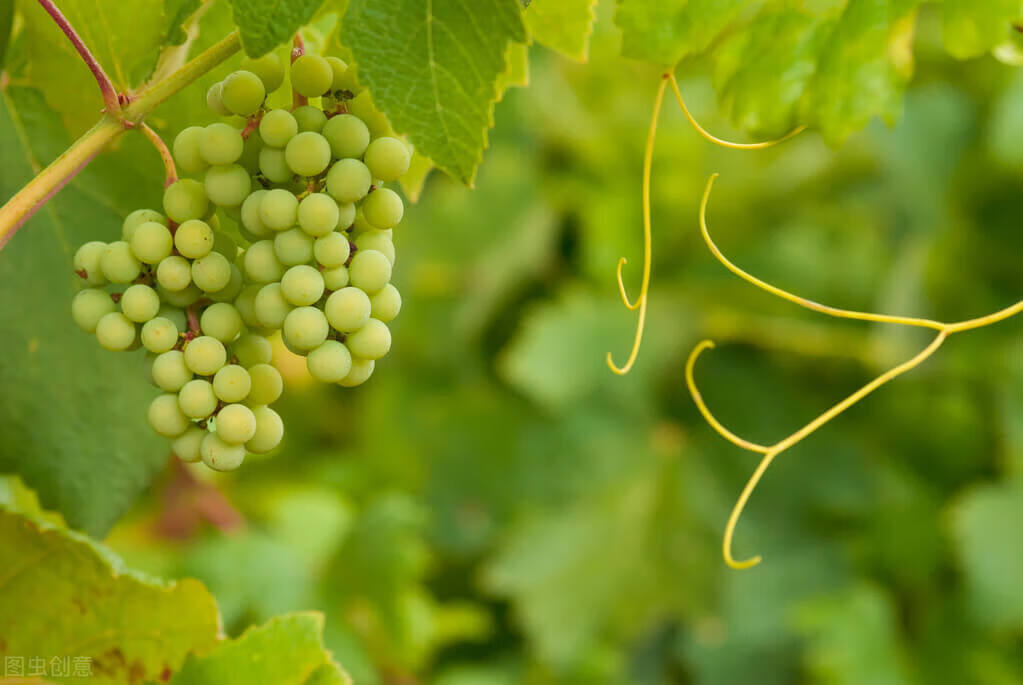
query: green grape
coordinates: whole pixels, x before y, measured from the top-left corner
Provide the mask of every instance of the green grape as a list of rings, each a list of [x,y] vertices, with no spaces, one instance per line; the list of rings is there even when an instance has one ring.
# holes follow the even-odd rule
[[[216,420],[216,434],[227,444],[241,445],[251,439],[256,431],[256,420],[251,408],[241,404],[228,404],[217,413]]]
[[[282,334],[289,344],[302,351],[311,350],[324,342],[329,332],[328,322],[324,314],[320,309],[310,306],[297,307],[289,312],[284,321]]]
[[[261,363],[269,363],[272,358],[272,346],[266,338],[253,334],[248,334],[243,336],[231,346],[232,352],[242,366],[248,367]]]
[[[370,143],[365,151],[364,161],[374,177],[385,181],[395,181],[407,172],[410,164],[411,155],[405,143],[396,138],[386,136],[377,138]]]
[[[292,113],[298,124],[299,131],[305,131],[320,132],[324,127],[327,121],[326,115],[318,108],[309,105],[305,105],[295,109]]]
[[[284,189],[273,189],[268,191],[261,201],[259,211],[260,217],[265,226],[275,231],[283,231],[295,225],[297,220],[298,201],[294,194]]]
[[[370,143],[370,135],[369,130],[361,120],[350,114],[342,114],[333,117],[327,121],[322,131],[330,146],[334,158],[362,158]]]
[[[204,181],[204,185],[207,196],[211,202],[222,207],[239,207],[251,191],[251,182],[249,173],[239,164],[213,166],[207,170]]]
[[[255,298],[262,286],[260,283],[251,283],[243,287],[234,303],[246,326],[251,327],[260,327],[261,325],[255,315],[255,311],[254,306]]]
[[[372,318],[376,319],[385,323],[389,322],[395,318],[400,311],[402,302],[400,294],[396,287],[392,284],[389,284],[370,297]]]
[[[177,291],[169,291],[158,284],[157,291],[163,301],[176,307],[185,308],[195,303],[198,299],[205,294],[194,283],[181,290]]]
[[[324,292],[324,282],[321,273],[316,269],[307,265],[298,265],[290,267],[285,273],[281,282],[282,295],[291,304],[297,306],[311,305],[318,301]]]
[[[344,387],[355,387],[362,384],[367,381],[374,371],[376,361],[372,360],[357,359],[353,358],[351,370],[345,378],[337,383]]]
[[[232,445],[225,442],[215,433],[207,433],[200,445],[200,452],[203,463],[210,468],[220,472],[235,470],[243,463],[246,453],[244,446],[240,445]]]
[[[223,231],[214,230],[214,242],[212,251],[219,253],[232,262],[238,257],[238,248],[237,244],[230,235]]]
[[[256,296],[254,303],[255,316],[261,325],[272,329],[280,328],[292,307],[283,296],[281,283],[271,283],[264,286]]]
[[[262,240],[253,244],[245,251],[242,262],[245,275],[247,279],[256,283],[268,283],[278,281],[282,278],[285,269],[274,251],[274,240]]]
[[[166,392],[175,393],[193,378],[193,372],[186,365],[183,352],[176,350],[171,350],[158,355],[152,365],[152,376],[156,385]]]
[[[147,350],[156,354],[161,354],[172,349],[179,339],[179,330],[173,321],[163,317],[155,317],[145,323],[142,328],[140,337],[143,345]]]
[[[331,166],[326,178],[326,189],[331,196],[340,203],[348,203],[360,201],[369,191],[372,181],[371,175],[368,168],[361,161],[354,159],[342,159]]]
[[[212,376],[227,362],[226,349],[220,341],[213,337],[204,335],[189,341],[184,348],[184,362],[191,371],[200,376]]]
[[[297,227],[278,234],[274,240],[274,250],[281,263],[287,266],[307,263],[312,259],[313,255],[314,238]]]
[[[369,129],[372,137],[394,136],[395,134],[386,116],[378,110],[373,102],[369,92],[363,91],[347,103],[349,112],[364,121]]]
[[[350,243],[346,236],[337,232],[332,232],[314,240],[314,256],[317,262],[326,268],[331,269],[344,265],[350,254]]]
[[[391,263],[384,254],[375,250],[358,250],[349,264],[349,274],[352,285],[363,290],[370,295],[380,290],[389,282],[392,272]]]
[[[259,154],[259,170],[268,180],[274,183],[285,183],[292,179],[294,173],[287,164],[285,158],[284,151],[280,149],[269,147],[264,147]]]
[[[100,269],[106,279],[113,283],[124,284],[132,281],[139,276],[141,269],[141,264],[133,254],[128,243],[124,241],[116,241],[106,245],[100,261]]]
[[[378,188],[371,192],[362,205],[364,216],[369,223],[380,229],[389,229],[397,225],[403,217],[404,209],[402,201],[398,194],[387,188]]]
[[[200,327],[203,333],[219,340],[224,343],[228,343],[234,340],[241,333],[243,322],[240,314],[234,306],[226,302],[220,302],[211,305],[205,309],[200,318]]]
[[[230,303],[238,296],[242,288],[244,281],[242,273],[237,265],[231,263],[230,268],[230,277],[227,285],[220,290],[208,294],[210,299],[218,303]]]
[[[209,208],[208,199],[203,184],[193,179],[181,179],[168,186],[164,193],[163,200],[164,209],[168,217],[179,224],[189,220],[203,218],[207,213]]]
[[[237,70],[226,77],[222,83],[221,100],[227,110],[237,115],[247,117],[256,113],[260,108],[266,96],[266,89],[262,80],[254,73],[244,70]]]
[[[206,101],[208,108],[218,115],[225,116],[229,116],[231,113],[225,106],[222,100],[222,82],[217,82],[208,89],[206,95]]]
[[[311,54],[306,54],[299,57],[291,64],[291,80],[294,90],[305,97],[315,97],[325,94],[330,88],[333,81],[333,72],[329,63],[322,56]]]
[[[192,279],[195,285],[205,292],[210,293],[218,291],[228,285],[231,277],[231,264],[223,255],[217,252],[212,252],[205,257],[195,260],[192,264]]]
[[[212,249],[214,242],[214,231],[206,222],[196,219],[184,222],[177,229],[173,237],[174,246],[181,255],[190,259],[196,259],[206,256]]]
[[[157,267],[156,273],[157,283],[168,291],[176,292],[184,290],[191,282],[191,264],[183,257],[175,255],[162,260]]]
[[[282,85],[285,74],[283,63],[277,54],[270,52],[259,58],[247,58],[241,63],[241,68],[254,74],[262,81],[266,93],[270,93],[276,90]]]
[[[165,437],[174,438],[182,435],[193,425],[186,415],[180,409],[176,396],[172,394],[162,394],[154,399],[148,407],[147,418],[150,425],[157,433]]]
[[[395,259],[395,250],[391,236],[388,231],[380,230],[373,230],[360,234],[354,242],[356,246],[359,250],[375,250],[384,254],[393,267]]]
[[[136,335],[135,324],[121,312],[113,312],[103,315],[97,322],[95,333],[99,344],[106,349],[113,351],[120,351],[129,349],[135,341]]]
[[[332,85],[333,91],[348,91],[351,96],[357,95],[361,89],[358,83],[357,76],[357,65],[346,65],[346,69],[342,72],[334,70],[334,79]]]
[[[254,365],[248,369],[251,381],[251,388],[246,401],[250,406],[269,405],[276,401],[283,392],[283,381],[277,369],[266,363]]]
[[[259,215],[259,209],[261,201],[268,191],[264,189],[259,189],[249,194],[249,195],[241,205],[240,214],[241,223],[244,228],[257,238],[264,238],[271,234],[271,230],[264,225]]]
[[[107,284],[107,279],[102,272],[101,263],[107,244],[100,241],[91,241],[82,245],[76,252],[73,258],[73,269],[82,278],[87,286],[101,286]]]
[[[324,236],[332,232],[339,224],[340,212],[337,203],[328,195],[324,193],[311,193],[300,202],[297,213],[297,221],[302,230],[312,237]]]
[[[241,156],[244,149],[244,141],[239,130],[226,123],[216,122],[205,127],[199,137],[200,153],[205,161],[211,165],[225,165],[235,163]]]
[[[130,213],[124,220],[122,224],[122,240],[130,243],[132,237],[137,227],[142,224],[148,222],[155,222],[166,226],[168,222],[167,218],[162,214],[154,210],[148,209],[139,209]]]
[[[335,330],[345,333],[357,330],[365,325],[369,319],[371,310],[370,300],[366,293],[356,287],[345,287],[332,293],[327,299],[324,310],[328,321]]]
[[[246,369],[236,364],[229,364],[218,371],[214,377],[212,385],[216,395],[222,402],[240,402],[247,397],[251,388],[251,377]]]
[[[381,230],[369,223],[365,217],[361,206],[357,208],[355,219],[354,219],[352,224],[351,231],[352,236],[356,236],[368,231],[377,230]]]
[[[331,67],[332,77],[331,90],[336,91],[342,89],[344,78],[348,69],[348,64],[336,56],[328,56],[324,58]]]
[[[172,146],[173,156],[177,164],[178,170],[190,174],[199,174],[204,172],[209,165],[201,154],[201,135],[204,129],[199,126],[191,126],[182,130],[175,138]]]
[[[202,379],[193,379],[184,385],[178,393],[178,401],[181,411],[187,416],[193,419],[201,419],[209,417],[216,409],[218,401],[210,382]]]
[[[181,309],[166,303],[162,303],[157,316],[167,319],[173,323],[178,331],[184,331],[187,327],[187,320],[186,313]]]
[[[339,230],[347,230],[352,226],[356,216],[357,210],[356,206],[352,203],[345,203],[338,205],[339,213],[338,222],[336,228]]]
[[[266,406],[258,406],[253,409],[256,425],[254,436],[244,445],[247,451],[256,454],[264,454],[277,447],[281,442],[284,430],[281,418],[274,410]]]
[[[328,340],[309,353],[306,360],[307,368],[311,376],[319,381],[327,383],[336,383],[346,377],[351,370],[352,356],[347,347],[343,344],[335,340]]]
[[[363,359],[378,359],[386,355],[391,345],[391,334],[386,324],[371,317],[364,326],[347,336],[346,343],[353,356]]]
[[[257,176],[259,172],[259,154],[264,147],[264,143],[258,131],[250,131],[249,136],[244,139],[242,156],[236,161],[240,165],[253,177]],[[256,181],[253,181],[253,188],[257,187]]]
[[[87,288],[78,292],[74,297],[71,304],[72,319],[80,329],[87,333],[95,333],[98,322],[107,314],[116,312],[116,305],[107,292],[94,288]]]
[[[298,123],[293,115],[289,111],[282,109],[275,109],[266,113],[260,121],[259,132],[265,144],[275,148],[284,148],[293,137],[298,134]]]
[[[347,267],[342,265],[334,268],[325,269],[322,273],[326,290],[333,291],[339,290],[347,286],[350,280],[349,273]]]
[[[173,440],[171,446],[172,453],[180,460],[187,463],[192,463],[200,461],[200,447],[202,439],[209,433],[205,430],[193,424],[182,434]]]
[[[149,264],[157,264],[170,255],[174,247],[173,238],[168,228],[156,222],[146,222],[137,227],[134,232],[130,243],[132,252],[139,261]]]
[[[331,151],[328,141],[319,133],[307,131],[299,133],[289,140],[285,149],[285,159],[287,164],[297,175],[310,177],[318,175],[326,169],[330,162]]]
[[[128,287],[121,296],[120,305],[122,311],[129,320],[139,323],[144,323],[156,317],[160,307],[160,298],[155,290],[147,285],[137,284]]]

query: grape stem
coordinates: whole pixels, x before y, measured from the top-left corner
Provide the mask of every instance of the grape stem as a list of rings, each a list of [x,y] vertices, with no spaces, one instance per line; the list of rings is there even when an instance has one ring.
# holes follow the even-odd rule
[[[241,136],[243,140],[247,139],[252,133],[258,129],[262,118],[262,113],[249,118],[245,127],[241,132]]]
[[[187,338],[191,339],[197,336],[200,332],[200,324],[198,316],[195,310],[195,304],[188,306],[186,310],[188,329]]]
[[[164,187],[167,188],[178,180],[178,176],[172,154],[163,140],[149,125],[143,122],[138,127],[152,144],[159,154],[163,163],[165,170],[165,178]]]
[[[290,55],[290,60],[292,64],[300,57],[305,54],[305,44],[299,32],[296,32],[293,39],[293,48]],[[308,99],[299,93],[293,87],[292,92],[292,110],[298,107],[308,104]]]

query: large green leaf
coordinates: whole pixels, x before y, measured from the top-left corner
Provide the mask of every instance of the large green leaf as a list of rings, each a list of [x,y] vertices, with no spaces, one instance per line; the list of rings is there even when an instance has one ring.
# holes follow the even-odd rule
[[[165,678],[167,673],[178,668],[192,650],[215,644],[220,621],[214,599],[198,581],[187,579],[169,584],[126,570],[113,552],[90,541],[86,536],[30,518],[22,517],[0,507],[0,625],[0,656],[59,658],[77,659],[80,668],[91,669],[90,683],[137,683]],[[62,677],[50,670],[48,677],[59,682],[81,682],[82,677]]]
[[[615,20],[623,35],[622,54],[627,57],[648,61],[667,66],[675,64],[684,57],[704,50],[743,10],[761,5],[763,0],[619,0]]]
[[[407,133],[413,144],[439,167],[466,184],[472,184],[487,141],[487,132],[493,123],[493,106],[499,94],[498,81],[506,66],[506,49],[509,41],[525,42],[526,36],[517,0],[426,0],[352,0],[343,21],[342,40],[351,49],[359,68],[359,78],[372,92],[374,101],[400,133]]]
[[[530,4],[523,17],[532,37],[537,42],[578,61],[586,61],[588,54],[588,41],[595,18],[594,11],[596,0],[540,0]]]
[[[138,198],[140,184],[122,182],[127,177],[140,178],[132,169],[117,169],[107,178],[98,165],[87,169],[32,218],[0,253],[0,286],[4,293],[0,330],[3,347],[0,376],[5,398],[0,403],[0,472],[17,472],[39,495],[44,506],[61,511],[70,525],[98,536],[103,535],[166,462],[169,447],[146,426],[145,408],[153,392],[145,383],[141,353],[114,354],[100,348],[93,337],[80,332],[70,319],[69,307],[79,279],[72,273],[71,258],[77,246],[89,240],[109,240],[118,235],[123,214],[114,207]],[[0,197],[9,197],[68,143],[58,119],[36,91],[22,88],[7,88],[0,103],[0,148],[6,152],[0,169]],[[152,186],[158,198],[160,183]]]
[[[231,0],[235,22],[239,27],[244,51],[251,56],[261,56],[276,46],[291,39],[297,30],[313,17],[324,0]]]

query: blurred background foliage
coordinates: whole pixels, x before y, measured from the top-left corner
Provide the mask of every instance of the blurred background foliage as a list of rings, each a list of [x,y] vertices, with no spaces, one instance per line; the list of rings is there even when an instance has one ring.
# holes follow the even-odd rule
[[[640,187],[642,152],[658,72],[623,59],[608,3],[602,3],[588,64],[574,64],[534,46],[528,88],[510,90],[498,106],[490,145],[474,191],[434,173],[397,234],[396,282],[405,298],[392,353],[367,385],[355,391],[313,384],[281,347],[277,361],[289,383],[280,407],[287,429],[284,448],[270,458],[253,458],[235,474],[195,476],[215,483],[245,520],[226,531],[191,520],[193,503],[173,497],[182,474],[170,468],[105,541],[133,567],[166,577],[196,576],[216,595],[230,635],[287,610],[318,609],[327,613],[325,642],[359,685],[430,683],[444,685],[652,683],[1023,684],[1023,361],[1018,319],[952,339],[926,364],[880,391],[780,458],[755,494],[736,534],[736,556],[764,553],[764,563],[748,572],[730,571],[720,559],[720,540],[727,515],[757,458],[721,440],[698,417],[683,383],[684,358],[700,338],[720,344],[700,361],[696,377],[709,404],[725,424],[752,441],[777,441],[927,342],[924,332],[828,319],[774,299],[733,277],[710,257],[695,224],[700,194],[710,172],[722,172],[710,204],[710,228],[726,255],[765,280],[835,306],[955,320],[985,314],[1020,298],[1023,74],[987,58],[956,63],[942,53],[937,15],[924,12],[915,41],[918,63],[897,127],[876,122],[835,151],[811,131],[767,152],[735,152],[712,147],[697,136],[667,100],[654,156],[654,265],[646,339],[634,372],[620,379],[605,368],[604,353],[625,359],[635,319],[618,301],[613,266],[624,254],[626,282],[636,294],[641,264]],[[716,111],[706,63],[691,59],[678,68],[679,82],[697,118],[717,134],[737,136]],[[159,165],[140,140],[131,140],[108,159],[159,179]],[[184,94],[159,112],[173,123],[202,104]],[[89,171],[85,184],[107,178]]]

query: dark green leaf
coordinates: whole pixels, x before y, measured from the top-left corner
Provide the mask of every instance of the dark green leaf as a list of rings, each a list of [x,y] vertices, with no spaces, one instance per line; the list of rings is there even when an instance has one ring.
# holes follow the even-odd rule
[[[323,2],[323,0],[231,0],[234,19],[240,30],[243,47],[247,54],[254,57],[261,56],[283,42],[289,41],[299,28],[309,21]]]

